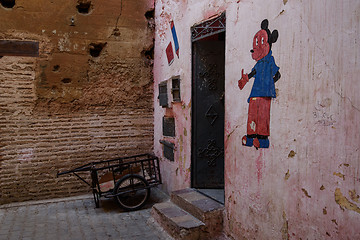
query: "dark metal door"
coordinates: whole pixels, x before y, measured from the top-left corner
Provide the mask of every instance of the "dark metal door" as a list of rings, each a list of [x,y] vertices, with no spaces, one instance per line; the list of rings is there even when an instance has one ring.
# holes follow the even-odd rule
[[[215,41],[197,41],[193,43],[193,112],[192,159],[193,163],[192,176],[192,185],[196,188],[223,188],[224,184],[224,105],[225,93],[224,89],[225,69],[225,40],[217,40]]]

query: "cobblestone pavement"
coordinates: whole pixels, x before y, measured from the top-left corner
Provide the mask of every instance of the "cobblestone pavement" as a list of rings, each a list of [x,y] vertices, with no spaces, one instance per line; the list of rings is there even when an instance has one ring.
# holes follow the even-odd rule
[[[38,240],[47,239],[54,240],[58,239],[64,240],[99,239],[154,240],[171,239],[154,221],[151,217],[150,211],[153,204],[159,202],[164,201],[165,195],[156,189],[152,189],[151,197],[149,203],[141,210],[130,212],[126,212],[120,209],[112,199],[101,201],[101,208],[96,208],[93,200],[92,195],[88,195],[76,197],[33,202],[10,204],[0,206],[0,240],[14,239],[15,240],[21,239],[26,240],[34,239]],[[159,197],[159,192],[164,195]]]

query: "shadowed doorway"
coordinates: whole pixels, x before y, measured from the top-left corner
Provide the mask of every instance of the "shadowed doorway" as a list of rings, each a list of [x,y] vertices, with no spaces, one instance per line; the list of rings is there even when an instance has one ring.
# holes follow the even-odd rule
[[[225,13],[222,14],[193,27],[192,28],[192,130],[192,187],[221,202],[221,194],[223,197],[224,179],[224,129],[225,79]]]

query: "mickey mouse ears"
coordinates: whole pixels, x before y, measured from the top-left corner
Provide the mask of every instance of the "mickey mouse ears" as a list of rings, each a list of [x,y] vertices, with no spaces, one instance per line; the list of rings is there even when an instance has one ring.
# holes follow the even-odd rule
[[[265,30],[268,29],[269,21],[266,19],[264,19],[261,24],[261,29]]]
[[[279,35],[277,30],[274,30],[271,34],[271,42],[274,43],[277,41]]]
[[[269,21],[266,19],[264,19],[261,23],[261,29],[266,30],[266,31],[268,34],[268,42],[271,44],[276,42],[278,38],[279,35],[277,30],[275,30],[271,33],[272,32],[268,29]]]

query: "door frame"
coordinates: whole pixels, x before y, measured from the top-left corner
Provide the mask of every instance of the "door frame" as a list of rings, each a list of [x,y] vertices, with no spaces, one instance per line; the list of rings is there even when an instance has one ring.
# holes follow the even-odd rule
[[[195,162],[196,160],[195,155],[196,153],[194,140],[196,135],[197,128],[196,124],[196,120],[195,105],[196,107],[195,86],[195,66],[194,61],[195,55],[194,44],[195,42],[205,38],[217,35],[221,33],[226,33],[226,16],[225,11],[215,17],[204,21],[201,23],[190,28],[192,37],[191,42],[191,90],[191,97],[192,101],[191,108],[191,144],[191,187],[196,188],[195,183]],[[225,125],[225,104],[224,106],[224,127]],[[225,75],[224,77],[224,95],[225,93]],[[225,135],[225,126],[222,133]],[[224,155],[224,165],[225,163],[225,152]],[[225,49],[226,47],[226,37],[225,39]],[[224,177],[225,175],[225,165],[224,167]],[[225,145],[225,141],[223,144]],[[225,66],[225,60],[224,63]]]

